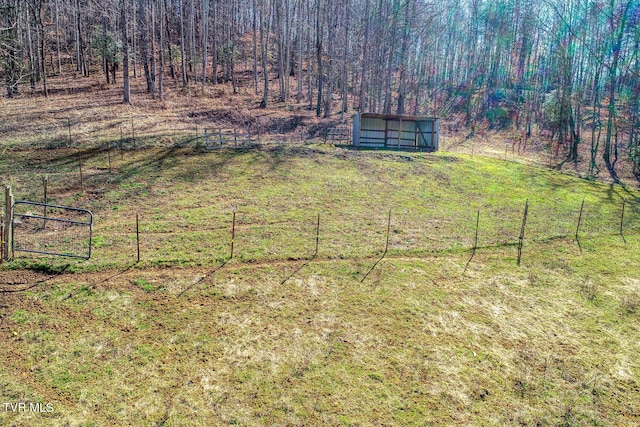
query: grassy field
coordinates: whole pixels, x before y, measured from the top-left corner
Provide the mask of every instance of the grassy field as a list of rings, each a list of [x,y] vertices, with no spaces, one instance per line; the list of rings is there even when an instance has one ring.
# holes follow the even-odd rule
[[[92,209],[95,217],[93,257],[87,262],[19,254],[0,271],[1,401],[53,404],[53,411],[41,413],[0,411],[0,425],[100,426],[105,425],[201,426],[222,425],[450,425],[631,426],[640,424],[640,279],[640,213],[637,192],[514,163],[445,152],[433,154],[347,150],[319,144],[263,147],[255,150],[206,152],[195,147],[113,151],[111,174],[105,150],[82,150],[84,180],[81,190],[76,150],[7,150],[0,171],[20,199],[41,200],[42,175],[49,175],[49,202]],[[530,204],[521,267],[516,266],[517,246],[525,200]],[[229,260],[232,206],[238,207],[234,258]],[[136,264],[135,211],[141,220],[141,262]],[[573,237],[582,198],[585,204],[579,248]],[[466,270],[480,209],[479,248]],[[392,210],[388,253],[371,271],[385,248],[388,213]],[[314,258],[317,214],[321,216],[319,251]],[[623,238],[618,234],[623,196],[626,200]]]

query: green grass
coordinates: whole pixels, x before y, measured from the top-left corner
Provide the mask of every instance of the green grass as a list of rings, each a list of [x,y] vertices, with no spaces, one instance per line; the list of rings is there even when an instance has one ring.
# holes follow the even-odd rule
[[[526,199],[530,205],[525,238],[535,240],[574,236],[582,198],[585,204],[580,233],[585,250],[594,250],[587,237],[594,234],[614,234],[618,232],[623,197],[627,198],[624,227],[630,234],[640,229],[640,204],[637,193],[623,188],[586,181],[522,165],[490,159],[443,153],[433,155],[350,151],[317,146],[313,147],[275,147],[251,151],[204,153],[188,149],[160,149],[131,152],[115,162],[116,174],[104,169],[104,152],[87,154],[84,196],[77,198],[78,177],[66,170],[67,154],[62,154],[57,161],[29,153],[28,166],[49,174],[49,197],[52,201],[91,209],[95,216],[93,257],[89,262],[74,265],[79,270],[98,270],[127,266],[136,258],[135,213],[139,213],[142,266],[214,266],[229,255],[232,207],[237,205],[236,258],[245,261],[273,261],[304,258],[314,254],[316,215],[321,214],[320,258],[358,258],[376,256],[384,247],[388,211],[392,211],[391,254],[415,256],[432,251],[467,250],[473,245],[476,215],[480,211],[479,246],[517,244]],[[38,178],[28,174],[23,178],[12,177],[17,198],[37,199]],[[8,173],[8,165],[27,161],[20,152],[9,152],[13,157],[1,172]]]
[[[640,216],[637,192],[508,162],[463,155],[351,151],[324,146],[295,147],[207,153],[186,149],[134,151],[114,160],[115,174],[108,174],[104,152],[88,156],[84,195],[78,199],[73,173],[61,155],[7,151],[11,163],[50,174],[50,196],[93,210],[95,245],[92,260],[81,262],[19,254],[4,273],[49,277],[71,262],[65,273],[24,292],[2,295],[0,387],[3,401],[53,402],[55,411],[49,414],[0,413],[0,424],[19,425],[455,425],[628,426],[640,424],[640,377],[639,320]],[[12,174],[14,193],[36,195],[37,178]],[[525,200],[530,204],[521,268],[516,266],[518,236]],[[392,214],[389,252],[364,281],[363,277],[384,252],[389,208]],[[478,250],[465,273],[473,240],[477,209],[481,211]],[[135,265],[135,211],[140,217],[142,261]],[[235,255],[229,260],[232,206],[237,205]],[[582,198],[585,204],[579,249],[573,238]],[[622,196],[627,198],[624,241],[618,234]],[[315,229],[318,211],[321,215],[319,254],[314,259]],[[10,167],[2,162],[0,172],[6,174]]]

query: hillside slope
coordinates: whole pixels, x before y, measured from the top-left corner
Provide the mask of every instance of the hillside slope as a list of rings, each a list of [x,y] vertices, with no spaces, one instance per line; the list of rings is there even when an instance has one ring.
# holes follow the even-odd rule
[[[42,175],[49,174],[49,201],[92,209],[95,217],[93,257],[87,262],[37,257],[22,253],[1,272],[0,379],[3,401],[53,403],[53,413],[0,412],[1,425],[519,425],[637,425],[640,421],[640,355],[638,322],[640,313],[639,249],[640,209],[636,192],[510,162],[443,152],[434,154],[348,150],[320,144],[264,147],[251,150],[206,152],[194,147],[112,151],[110,174],[106,150],[82,150],[84,181],[80,189],[76,150],[6,151],[0,172],[12,183],[16,197],[40,200]],[[530,203],[520,267],[515,266],[525,200]],[[237,206],[234,255],[229,261],[232,206]],[[141,262],[136,264],[135,211],[141,228]],[[582,198],[585,202],[578,247],[574,238]],[[479,248],[469,263],[479,209]],[[626,200],[622,237],[619,232],[623,196]],[[315,254],[318,212],[320,216],[319,245]]]

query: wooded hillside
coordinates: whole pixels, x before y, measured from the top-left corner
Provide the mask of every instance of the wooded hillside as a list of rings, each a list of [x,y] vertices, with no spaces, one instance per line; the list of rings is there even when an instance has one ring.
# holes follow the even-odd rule
[[[17,95],[29,87],[47,97],[47,76],[58,75],[77,77],[100,73],[107,84],[123,85],[123,102],[131,102],[129,76],[145,78],[148,96],[162,99],[167,78],[182,85],[231,83],[234,92],[239,85],[251,86],[263,108],[274,102],[305,103],[321,117],[351,110],[445,117],[453,126],[473,133],[480,128],[515,129],[526,139],[533,132],[546,131],[554,142],[553,149],[563,152],[571,162],[589,161],[589,175],[596,175],[600,158],[615,180],[618,160],[632,161],[635,175],[640,175],[639,125],[640,85],[640,3],[636,0],[501,0],[495,1],[465,0],[100,0],[0,0],[0,67],[8,98]]]

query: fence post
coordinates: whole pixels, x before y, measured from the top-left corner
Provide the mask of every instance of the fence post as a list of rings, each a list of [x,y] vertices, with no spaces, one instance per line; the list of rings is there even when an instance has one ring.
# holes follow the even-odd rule
[[[236,207],[234,204],[232,207],[233,212],[232,225],[231,246],[230,255],[230,259],[232,259],[234,254],[235,231],[236,219]]]
[[[317,218],[316,237],[316,242],[315,253],[313,257],[313,258],[317,257],[317,256],[319,252],[319,241],[320,221],[320,212],[318,212]]]
[[[527,198],[525,205],[525,206],[522,225],[520,234],[519,239],[518,251],[517,266],[520,266],[521,262],[523,244],[524,240],[525,229],[528,212],[528,200]]]
[[[45,228],[46,228],[47,209],[48,199],[47,191],[48,189],[48,175],[43,176],[43,202],[45,205],[43,209],[43,213],[44,219],[43,223]]]
[[[4,249],[4,259],[8,261],[11,259],[11,246],[12,228],[13,206],[13,196],[11,188],[8,184],[5,188],[5,223],[3,239]]]
[[[82,161],[80,154],[78,154],[79,170],[80,176],[80,180],[81,192],[85,191],[84,190],[83,180]]]
[[[139,225],[139,216],[137,208],[136,210],[136,236],[137,256],[137,261],[139,264],[140,260],[140,244]]]
[[[479,224],[480,210],[478,210],[477,213],[476,227],[475,234],[473,251],[475,254],[476,248],[477,250],[478,236]]]
[[[463,276],[466,272],[470,263],[475,255],[477,248],[478,236],[479,224],[480,210],[477,211],[476,225],[475,232],[474,245],[472,250],[472,254],[465,267],[463,274]]]
[[[68,125],[68,147],[71,147],[72,143],[71,130],[71,123],[70,118],[67,119]]]
[[[132,128],[132,138],[133,148],[136,149],[135,132],[134,121],[133,117],[131,120]]]
[[[387,231],[385,248],[383,253],[381,257],[377,260],[369,270],[363,277],[361,280],[361,284],[363,282],[375,268],[385,257],[387,253],[389,244],[390,227],[391,221],[391,213],[392,209],[389,210],[388,218]]]
[[[388,224],[386,236],[386,241],[385,248],[383,256],[386,255],[388,248],[389,244],[390,232],[391,214],[392,209],[389,210],[388,220]]]
[[[124,124],[120,123],[120,142],[119,149],[120,147],[121,160],[123,157],[123,125]]]
[[[219,137],[219,144],[221,148],[223,145],[223,140],[222,129],[220,129],[222,128],[218,129]]]
[[[5,251],[4,240],[5,220],[4,211],[0,216],[0,265],[3,264],[4,260],[4,255]]]
[[[583,197],[578,220],[576,229],[575,238],[578,245],[581,251],[582,251],[581,246],[579,240],[579,231],[583,214],[583,210],[585,201],[584,197]]]
[[[626,240],[623,234],[624,214],[625,213],[626,197],[623,198],[623,199],[621,215],[620,228],[620,234],[626,245]]]
[[[110,142],[107,142],[107,150],[108,162],[109,172],[111,175],[112,171],[111,157],[110,152]]]

